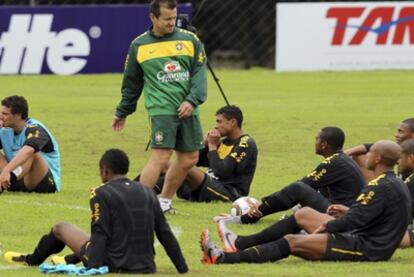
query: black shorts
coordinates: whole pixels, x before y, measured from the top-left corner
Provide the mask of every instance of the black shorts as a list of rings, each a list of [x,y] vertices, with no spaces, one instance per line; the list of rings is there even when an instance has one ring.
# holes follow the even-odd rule
[[[25,186],[23,178],[22,179],[15,182],[8,188],[8,191],[19,191],[26,192],[47,193],[52,193],[56,192],[56,188],[54,179],[52,174],[50,170],[49,170],[47,174],[45,176],[36,187],[32,190],[30,190]]]
[[[177,192],[177,196],[180,198],[196,202],[200,202],[223,201],[227,202],[229,201],[233,201],[242,196],[236,189],[227,187],[218,181],[213,179],[206,173],[204,179],[200,186],[196,190],[192,191],[190,189],[186,184],[183,184]]]
[[[349,233],[328,233],[328,239],[326,253],[326,260],[337,261],[367,261],[369,260],[365,255],[360,249],[360,241],[357,236]]]
[[[80,252],[80,258],[84,266],[87,267],[87,263],[88,257],[89,255],[87,254],[89,243],[90,245],[90,241],[88,241],[83,245],[82,245],[79,254]]]
[[[414,245],[414,225],[412,224],[411,224],[407,227],[407,231],[409,235],[410,242],[410,246],[413,247]]]

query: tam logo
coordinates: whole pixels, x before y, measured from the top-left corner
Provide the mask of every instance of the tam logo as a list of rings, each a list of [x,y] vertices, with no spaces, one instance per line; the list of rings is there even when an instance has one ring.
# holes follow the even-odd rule
[[[40,74],[45,61],[50,71],[55,74],[68,75],[77,73],[83,69],[87,63],[86,57],[90,55],[90,42],[88,36],[81,30],[73,28],[68,28],[59,32],[51,31],[54,15],[52,14],[14,14],[11,17],[8,29],[0,35],[0,74]]]
[[[166,62],[164,66],[164,71],[167,72],[175,72],[181,70],[181,68],[180,64],[176,61],[168,61],[170,62]]]
[[[389,6],[383,7],[379,6],[370,10],[364,7],[333,7],[328,9],[326,16],[327,18],[336,20],[336,23],[331,43],[331,45],[338,46],[346,44],[351,45],[361,45],[368,34],[373,34],[377,36],[375,44],[380,45],[392,44],[393,45],[402,45],[404,42],[404,36],[408,34],[408,41],[410,45],[414,45],[414,7],[403,7],[398,11],[395,7]],[[361,19],[362,24],[350,24],[350,19]],[[350,40],[345,42],[345,37],[348,32],[353,32]],[[394,30],[391,41],[387,41],[392,28]]]

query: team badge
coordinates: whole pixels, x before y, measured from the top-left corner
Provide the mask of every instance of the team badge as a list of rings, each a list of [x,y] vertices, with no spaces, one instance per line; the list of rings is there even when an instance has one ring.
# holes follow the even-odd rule
[[[177,51],[181,51],[183,48],[183,44],[180,42],[178,42],[178,44],[177,42],[175,46]]]
[[[164,137],[162,132],[160,131],[156,131],[158,132],[155,132],[154,136],[156,144],[162,144],[164,140]]]
[[[205,59],[205,56],[203,52],[200,52],[198,56],[198,61],[199,63],[203,63]]]

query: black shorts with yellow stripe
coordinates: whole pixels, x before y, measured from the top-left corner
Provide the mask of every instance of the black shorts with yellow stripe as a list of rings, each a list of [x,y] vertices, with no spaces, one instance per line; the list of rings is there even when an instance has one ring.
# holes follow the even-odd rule
[[[369,260],[367,256],[365,256],[360,249],[360,241],[357,236],[349,233],[328,233],[328,239],[326,253],[326,260],[337,261],[365,261]]]
[[[204,180],[200,186],[195,190],[191,192],[187,185],[183,185],[177,192],[177,197],[196,202],[200,202],[223,201],[227,202],[229,201],[233,201],[242,196],[235,188],[230,188],[225,186],[217,180],[212,179],[208,174],[205,174]]]

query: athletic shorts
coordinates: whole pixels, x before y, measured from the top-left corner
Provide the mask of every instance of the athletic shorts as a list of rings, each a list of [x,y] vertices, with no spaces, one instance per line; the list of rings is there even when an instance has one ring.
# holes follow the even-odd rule
[[[88,241],[83,245],[82,245],[79,254],[80,252],[80,258],[84,266],[87,267],[87,263],[89,255],[87,254],[88,248],[89,244],[90,246],[90,241]]]
[[[151,148],[163,148],[174,149],[183,152],[188,152],[197,151],[203,147],[203,136],[200,122],[198,116],[191,116],[184,119],[180,119],[174,115],[160,115],[151,117]]]
[[[206,173],[204,179],[200,186],[194,191],[190,191],[190,188],[184,183],[177,192],[177,197],[195,202],[200,202],[223,201],[233,201],[242,196],[236,189],[227,187],[222,184],[218,181],[213,179]]]
[[[29,190],[24,184],[24,181],[22,177],[22,179],[17,181],[11,185],[8,189],[8,191],[19,191],[26,192],[47,193],[52,193],[56,192],[56,188],[54,179],[52,174],[50,170],[49,170],[47,174],[45,176],[40,182],[33,190]]]
[[[407,231],[409,235],[410,242],[410,246],[413,247],[414,245],[414,225],[412,224],[411,224],[407,227]]]
[[[368,258],[364,255],[360,249],[360,242],[357,236],[349,233],[328,233],[328,239],[326,253],[326,259],[333,261],[368,261]]]

